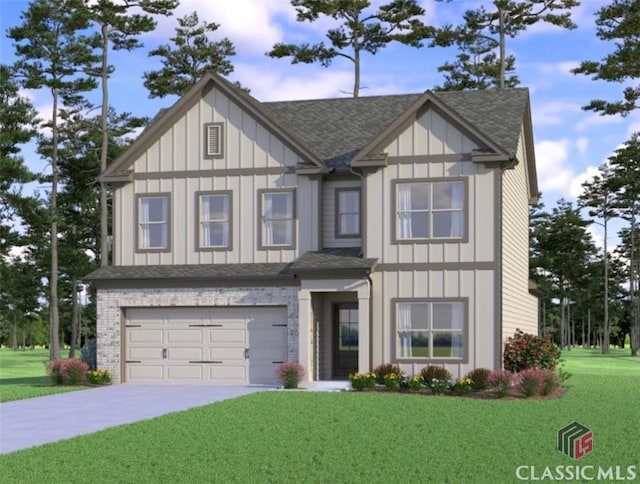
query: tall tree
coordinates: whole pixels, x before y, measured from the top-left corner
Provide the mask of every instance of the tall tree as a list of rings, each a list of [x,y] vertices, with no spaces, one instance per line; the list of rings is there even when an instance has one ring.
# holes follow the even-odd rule
[[[577,68],[571,71],[576,74],[590,75],[595,80],[602,80],[621,83],[627,81],[637,81],[640,77],[640,9],[637,0],[615,0],[609,4],[602,7],[597,13],[596,23],[597,27],[596,34],[599,39],[606,41],[615,48],[613,52],[604,57],[601,61],[585,61]],[[628,86],[623,89],[621,100],[611,102],[601,99],[592,100],[584,109],[599,112],[604,115],[621,114],[625,116],[635,109],[640,108],[640,83],[633,86]]]
[[[509,68],[510,58],[507,53],[506,38],[514,38],[531,26],[539,22],[549,23],[560,27],[572,29],[576,27],[570,16],[570,9],[580,4],[578,0],[528,0],[524,1],[504,0],[493,0],[488,9],[483,5],[476,9],[467,10],[463,17],[464,23],[453,29],[446,27],[438,31],[436,44],[445,46],[455,43],[461,46],[472,45],[480,40],[485,41],[487,47],[498,51],[499,66],[498,87],[503,88],[507,87],[507,81],[506,74]],[[437,0],[447,2],[452,0]]]
[[[470,90],[499,88],[501,79],[501,63],[495,51],[495,47],[490,41],[483,37],[477,37],[468,43],[462,42],[459,46],[461,52],[456,56],[456,61],[452,63],[447,62],[438,68],[438,72],[445,72],[445,83],[441,86],[437,86],[433,89],[446,91],[457,90]],[[518,76],[514,74],[515,70],[515,56],[508,55],[505,62],[505,75],[510,74],[504,80],[504,86],[509,88],[517,86],[520,82]]]
[[[157,23],[150,14],[170,15],[178,4],[178,0],[97,0],[89,6],[91,20],[99,27],[101,43],[101,57],[99,74],[101,82],[102,99],[101,110],[102,143],[100,150],[100,172],[106,170],[108,163],[108,153],[109,129],[108,116],[109,102],[108,79],[113,70],[108,61],[110,46],[115,50],[131,50],[142,47],[142,43],[135,36],[154,30]],[[107,186],[101,182],[100,187],[100,250],[98,255],[101,267],[109,264],[109,212]]]
[[[629,279],[632,322],[631,327],[631,351],[633,356],[637,356],[640,346],[640,271],[638,267],[640,241],[635,238],[640,212],[640,132],[637,132],[620,148],[609,159],[612,171],[612,176],[619,188],[616,194],[616,206],[620,212],[623,219],[629,221],[629,231],[630,235],[629,242],[630,247],[629,256]]]
[[[144,85],[149,90],[151,98],[172,95],[181,96],[210,70],[225,76],[233,72],[233,66],[228,58],[236,54],[235,48],[232,42],[227,38],[216,41],[209,40],[209,35],[214,33],[221,25],[211,22],[201,22],[196,11],[179,19],[175,36],[170,38],[173,45],[163,45],[149,52],[149,56],[156,56],[161,57],[163,67],[159,70],[144,73]]]
[[[60,358],[58,299],[58,217],[57,204],[58,182],[58,118],[59,104],[77,97],[81,92],[96,88],[96,82],[83,74],[97,59],[93,52],[98,38],[83,35],[89,27],[89,21],[83,0],[33,0],[21,15],[22,25],[9,29],[8,35],[14,42],[17,60],[14,67],[25,88],[35,89],[46,88],[50,90],[52,98],[52,119],[48,126],[51,128],[51,139],[44,151],[51,163],[51,188],[49,197],[50,219],[50,272],[49,277],[50,359]]]
[[[436,32],[435,28],[424,24],[419,18],[426,13],[416,0],[395,0],[379,6],[376,12],[370,12],[371,2],[368,0],[293,0],[291,2],[297,13],[297,20],[301,22],[315,22],[321,17],[331,18],[339,23],[336,27],[328,30],[326,35],[330,45],[321,42],[316,44],[303,43],[298,45],[294,44],[278,43],[266,54],[273,58],[291,57],[291,64],[318,62],[325,67],[329,66],[336,57],[341,57],[353,63],[354,73],[353,97],[358,97],[361,89],[360,69],[361,65],[361,53],[366,52],[374,54],[394,41],[414,47],[421,47],[424,39],[433,38]]]
[[[15,218],[17,201],[21,198],[21,186],[34,180],[35,176],[27,167],[21,154],[21,146],[31,140],[36,134],[37,117],[36,112],[29,100],[19,95],[19,85],[14,79],[10,66],[0,65],[0,256],[6,256],[11,246],[18,245],[19,233],[15,230],[13,222]]]
[[[604,244],[603,268],[604,292],[603,297],[604,319],[602,350],[603,354],[609,354],[609,275],[608,271],[609,267],[608,244],[608,224],[609,220],[617,215],[614,205],[615,188],[615,182],[612,178],[608,165],[605,164],[599,168],[600,174],[593,177],[591,181],[583,183],[583,192],[579,198],[579,206],[589,208],[588,216],[601,219],[604,232]]]

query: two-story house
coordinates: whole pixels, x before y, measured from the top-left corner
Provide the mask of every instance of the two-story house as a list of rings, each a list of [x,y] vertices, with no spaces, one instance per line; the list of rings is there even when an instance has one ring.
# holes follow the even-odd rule
[[[97,288],[98,367],[111,369],[115,382],[200,383],[224,384],[275,383],[274,369],[282,360],[297,360],[306,368],[308,380],[345,380],[349,373],[367,371],[382,363],[396,363],[410,375],[429,364],[442,364],[456,377],[476,367],[500,368],[503,343],[518,328],[537,334],[537,298],[528,291],[528,205],[537,199],[537,187],[528,90],[524,89],[448,92],[283,102],[259,102],[216,74],[208,74],[169,109],[159,114],[128,150],[101,175],[113,188],[113,265],[96,271],[87,277]]]

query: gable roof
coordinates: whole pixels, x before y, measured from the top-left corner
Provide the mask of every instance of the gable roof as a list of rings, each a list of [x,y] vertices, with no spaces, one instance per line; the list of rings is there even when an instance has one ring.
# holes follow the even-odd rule
[[[416,117],[420,110],[430,106],[438,110],[447,118],[460,126],[494,154],[511,157],[516,153],[523,123],[530,132],[529,94],[526,88],[472,91],[430,92],[411,94],[261,103],[241,89],[215,73],[208,73],[170,108],[159,114],[122,156],[117,159],[101,176],[101,180],[126,181],[126,169],[189,109],[214,87],[219,89],[271,131],[304,160],[300,167],[320,172],[330,169],[347,170],[352,162],[368,155],[405,123]],[[535,178],[535,163],[532,146],[527,146],[530,163],[531,192],[537,194]],[[531,133],[527,133],[527,145],[532,145]]]

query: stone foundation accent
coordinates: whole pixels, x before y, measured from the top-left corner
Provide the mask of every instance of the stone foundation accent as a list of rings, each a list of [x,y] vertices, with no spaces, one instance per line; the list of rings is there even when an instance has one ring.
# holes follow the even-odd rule
[[[123,332],[124,310],[128,308],[177,307],[253,306],[287,306],[288,344],[288,356],[290,360],[298,361],[298,331],[299,327],[298,314],[298,287],[247,287],[245,288],[234,288],[134,289],[99,289],[97,295],[97,363],[99,368],[111,370],[113,383],[121,383],[121,372],[123,368]]]

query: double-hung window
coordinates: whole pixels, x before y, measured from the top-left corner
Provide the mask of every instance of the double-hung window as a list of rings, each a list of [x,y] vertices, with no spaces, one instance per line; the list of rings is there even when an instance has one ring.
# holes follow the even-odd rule
[[[465,199],[466,195],[465,184],[463,180],[447,181],[425,181],[401,181],[396,183],[395,188],[396,227],[395,234],[396,241],[425,241],[443,239],[463,239],[465,235]]]
[[[261,236],[261,247],[266,248],[293,248],[295,244],[295,213],[294,206],[295,204],[294,189],[277,189],[275,190],[262,190],[259,192],[261,223],[260,238]]]
[[[144,195],[138,197],[138,250],[148,251],[159,250],[169,250],[170,230],[169,195],[161,194],[156,195]]]
[[[225,191],[221,192],[198,193],[199,217],[199,233],[198,237],[200,249],[229,249],[231,245],[231,192]]]
[[[336,190],[336,236],[344,238],[360,236],[360,190],[357,188],[341,188]]]
[[[465,328],[465,303],[461,301],[433,300],[425,301],[415,300],[409,301],[396,302],[396,354],[399,359],[413,359],[460,360],[464,357],[466,341]]]

